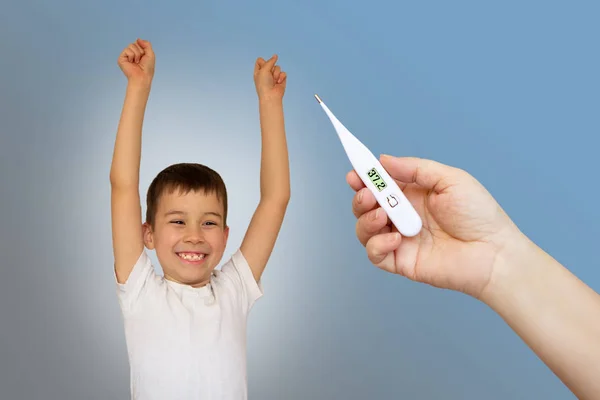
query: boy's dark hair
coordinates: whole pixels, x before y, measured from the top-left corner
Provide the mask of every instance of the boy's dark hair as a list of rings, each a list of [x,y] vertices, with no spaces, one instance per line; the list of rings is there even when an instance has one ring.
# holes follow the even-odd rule
[[[162,194],[179,190],[183,193],[202,190],[206,193],[215,193],[224,206],[224,214],[223,218],[224,226],[226,226],[227,214],[227,194],[225,185],[220,175],[212,169],[204,165],[195,163],[180,163],[171,165],[160,172],[154,179],[150,185],[147,194],[147,201],[146,222],[153,227],[155,222],[155,217],[159,200]]]

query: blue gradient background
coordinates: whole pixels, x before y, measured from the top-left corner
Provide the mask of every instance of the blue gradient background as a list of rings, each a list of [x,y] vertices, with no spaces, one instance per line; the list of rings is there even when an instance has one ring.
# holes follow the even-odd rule
[[[266,295],[253,310],[248,331],[250,399],[573,399],[560,382],[491,310],[467,296],[420,285],[372,268],[355,235],[350,205],[352,194],[344,179],[350,165],[330,123],[312,96],[318,92],[345,125],[377,154],[416,155],[464,168],[484,183],[525,233],[596,290],[600,289],[597,251],[600,228],[598,169],[599,99],[598,2],[509,1],[499,2],[455,1],[389,2],[307,1],[282,2],[104,1],[25,1],[4,3],[0,18],[0,181],[2,185],[0,311],[0,398],[5,399],[128,399],[129,376],[124,335],[113,282],[108,171],[126,83],[115,62],[121,49],[138,36],[152,41],[157,55],[157,72],[145,122],[141,194],[158,171],[172,162],[199,161],[220,170],[230,191],[232,232],[226,255],[236,250],[258,200],[260,136],[252,72],[254,58],[278,53],[289,80],[285,103],[294,197],[264,280]]]

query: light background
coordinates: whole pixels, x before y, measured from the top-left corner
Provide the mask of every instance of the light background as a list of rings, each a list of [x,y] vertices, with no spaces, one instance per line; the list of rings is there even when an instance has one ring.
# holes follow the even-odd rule
[[[258,199],[260,136],[252,72],[254,58],[278,53],[289,78],[285,107],[292,173],[292,202],[264,280],[266,295],[252,312],[248,334],[250,399],[573,399],[559,381],[491,310],[464,295],[427,287],[384,273],[371,266],[355,236],[350,206],[352,194],[344,179],[350,165],[329,121],[312,96],[318,92],[340,119],[377,154],[417,155],[464,168],[483,182],[523,230],[594,289],[600,290],[597,250],[600,233],[598,169],[599,100],[598,1],[495,1],[330,1],[105,1],[99,2],[22,0],[4,3],[0,15],[0,180],[1,184],[0,391],[1,399],[127,399],[129,381],[124,335],[113,282],[108,171],[126,82],[115,62],[122,48],[138,36],[152,41],[157,55],[156,77],[145,121],[141,182],[142,196],[155,173],[172,162],[191,161],[206,163],[221,172],[230,191],[232,232],[226,255],[238,246]]]

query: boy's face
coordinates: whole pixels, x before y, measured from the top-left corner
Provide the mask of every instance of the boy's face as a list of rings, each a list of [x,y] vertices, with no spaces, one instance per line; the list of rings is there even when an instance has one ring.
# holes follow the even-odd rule
[[[205,193],[201,191],[189,191],[186,195],[176,190],[172,193],[163,193],[158,202],[153,229],[146,224],[144,226],[144,240],[147,247],[155,250],[166,279],[191,286],[199,287],[208,283],[213,270],[222,258],[227,241],[229,230],[223,223],[224,209],[223,205],[215,193]]]

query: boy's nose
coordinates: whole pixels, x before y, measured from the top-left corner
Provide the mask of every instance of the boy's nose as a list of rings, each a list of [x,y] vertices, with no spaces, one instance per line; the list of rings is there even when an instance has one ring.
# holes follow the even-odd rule
[[[185,241],[192,243],[200,243],[204,241],[204,237],[201,230],[199,229],[190,229],[187,233],[185,239]]]

